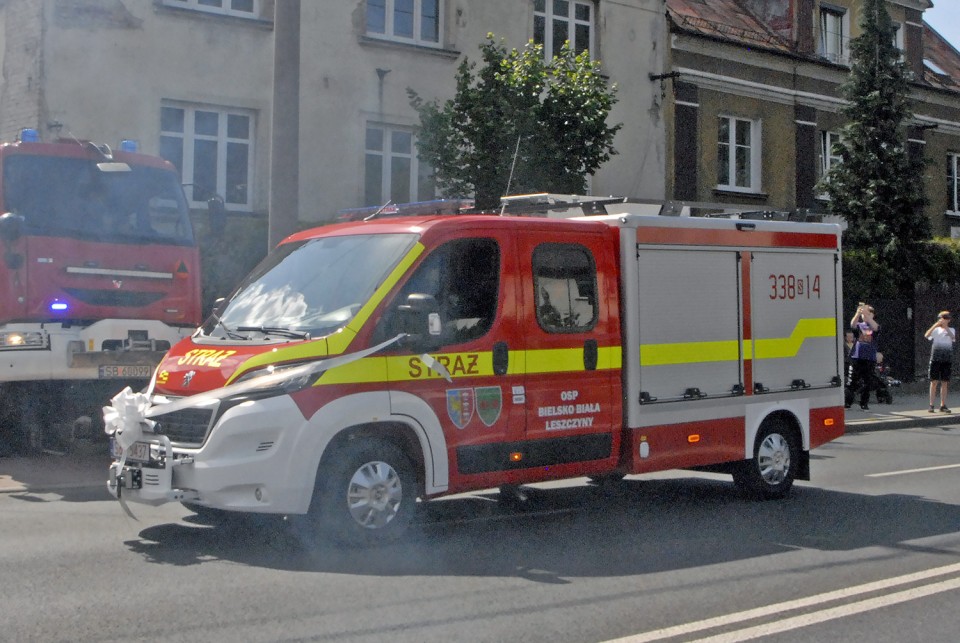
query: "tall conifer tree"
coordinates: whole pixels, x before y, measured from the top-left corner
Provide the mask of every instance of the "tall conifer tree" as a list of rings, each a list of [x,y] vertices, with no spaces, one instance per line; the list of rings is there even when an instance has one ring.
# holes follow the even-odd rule
[[[841,133],[841,141],[833,150],[842,158],[824,177],[821,187],[829,196],[830,213],[844,217],[848,225],[843,238],[845,249],[865,255],[866,263],[893,268],[900,289],[910,290],[922,265],[923,242],[931,237],[931,225],[923,211],[926,201],[922,179],[924,162],[921,154],[911,155],[907,147],[907,126],[913,114],[909,96],[909,71],[895,43],[895,30],[883,0],[863,0],[863,15],[860,35],[851,42],[851,74],[840,90],[848,102],[841,111],[848,121]]]

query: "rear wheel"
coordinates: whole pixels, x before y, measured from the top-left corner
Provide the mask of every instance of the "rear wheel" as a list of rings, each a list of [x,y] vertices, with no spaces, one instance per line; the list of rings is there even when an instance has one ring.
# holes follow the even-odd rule
[[[749,494],[762,499],[773,499],[785,497],[792,487],[796,474],[796,469],[800,460],[800,449],[796,433],[784,420],[768,419],[761,426],[755,441],[753,458],[740,463],[734,468],[733,477],[735,484]]]
[[[418,492],[414,467],[404,452],[394,444],[383,440],[358,439],[346,442],[321,465],[307,521],[319,534],[347,546],[365,546],[388,543],[399,538],[413,519]]]

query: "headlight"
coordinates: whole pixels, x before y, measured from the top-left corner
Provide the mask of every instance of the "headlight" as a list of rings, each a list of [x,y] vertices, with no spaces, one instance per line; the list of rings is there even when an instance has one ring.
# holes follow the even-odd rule
[[[0,332],[0,350],[44,349],[49,348],[49,337],[46,331],[7,331],[5,332]]]
[[[245,384],[243,392],[261,397],[265,393],[286,394],[298,391],[311,386],[324,371],[316,369],[316,362],[304,364],[271,365],[264,368],[250,371],[237,378],[231,385]]]

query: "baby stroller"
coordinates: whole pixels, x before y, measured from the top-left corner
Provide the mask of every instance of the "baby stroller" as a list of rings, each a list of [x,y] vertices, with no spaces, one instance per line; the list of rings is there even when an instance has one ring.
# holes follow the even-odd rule
[[[884,363],[882,353],[877,353],[877,365],[874,372],[874,376],[871,382],[871,388],[876,392],[877,403],[888,404],[892,404],[893,398],[891,388],[901,386],[901,381],[893,377],[888,366]]]

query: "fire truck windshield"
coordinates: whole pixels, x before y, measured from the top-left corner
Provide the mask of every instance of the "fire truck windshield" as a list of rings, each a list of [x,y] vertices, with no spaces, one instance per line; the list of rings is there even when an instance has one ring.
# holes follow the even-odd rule
[[[326,237],[282,245],[265,258],[240,286],[220,313],[214,315],[202,326],[202,332],[210,337],[237,339],[283,339],[317,337],[329,334],[344,326],[351,320],[417,240],[417,234],[366,234]]]
[[[5,158],[3,173],[3,209],[24,216],[25,233],[34,235],[68,237],[115,243],[195,245],[186,202],[176,173],[158,168],[131,165],[127,171],[101,171],[96,162],[85,159],[17,154]]]

